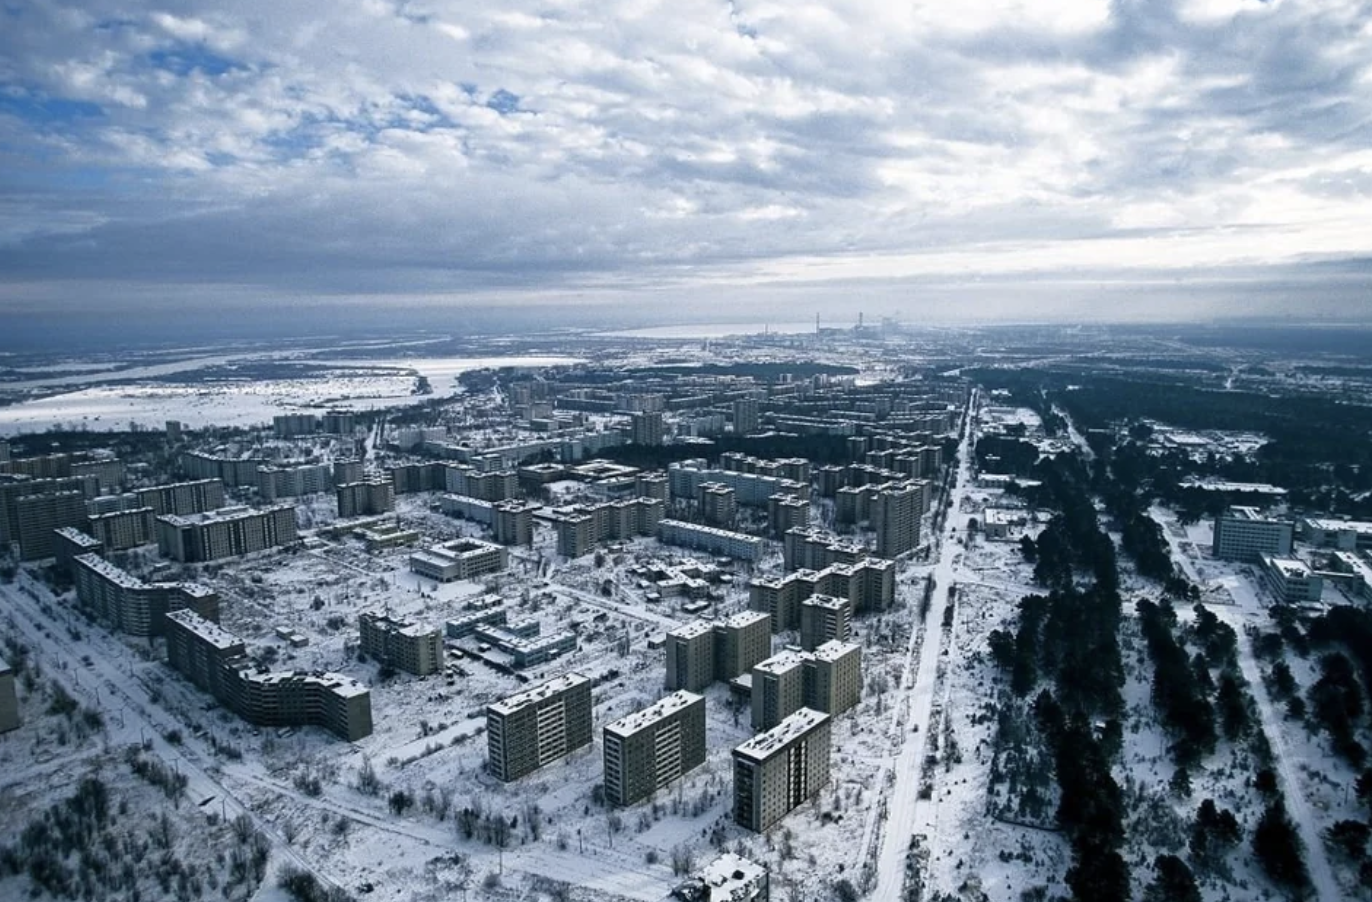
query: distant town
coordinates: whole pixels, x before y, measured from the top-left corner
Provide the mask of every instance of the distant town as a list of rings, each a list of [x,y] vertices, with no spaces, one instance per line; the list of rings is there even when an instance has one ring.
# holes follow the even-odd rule
[[[1148,327],[922,329],[885,322],[701,337],[575,332],[485,339],[424,336],[337,346],[158,351],[86,362],[51,354],[0,358],[0,803],[0,898],[399,900],[477,899],[918,902],[1372,898],[1372,705],[1372,360],[1311,339],[1290,350],[1277,330],[1231,335]]]

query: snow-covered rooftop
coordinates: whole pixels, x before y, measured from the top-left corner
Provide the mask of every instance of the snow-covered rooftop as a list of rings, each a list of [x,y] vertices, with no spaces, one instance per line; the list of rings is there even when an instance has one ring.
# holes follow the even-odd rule
[[[696,703],[703,703],[703,696],[683,690],[679,690],[646,708],[628,715],[606,726],[604,731],[626,738],[649,726]]]
[[[555,694],[564,692],[590,682],[587,677],[574,673],[569,673],[501,700],[488,706],[488,711],[507,716],[525,706],[539,702]]]
[[[830,715],[808,708],[801,708],[771,729],[758,735],[738,746],[734,751],[735,755],[763,761],[769,758],[778,751],[808,733],[828,720]]]

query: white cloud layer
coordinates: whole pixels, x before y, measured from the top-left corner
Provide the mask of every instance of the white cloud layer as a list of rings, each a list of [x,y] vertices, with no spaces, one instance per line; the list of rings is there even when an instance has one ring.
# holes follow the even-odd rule
[[[718,301],[730,287],[832,285],[836,304],[864,279],[896,286],[950,278],[1072,280],[1084,272],[1125,280],[1201,278],[1238,266],[1252,276],[1339,261],[1356,271],[1372,252],[1372,5],[1362,0],[968,0],[952,3],[837,0],[822,3],[683,0],[455,0],[184,1],[171,8],[122,0],[57,0],[0,8],[0,305],[57,304],[102,285],[126,300],[145,286],[249,288],[263,298],[347,295],[517,297],[548,291],[662,288]]]

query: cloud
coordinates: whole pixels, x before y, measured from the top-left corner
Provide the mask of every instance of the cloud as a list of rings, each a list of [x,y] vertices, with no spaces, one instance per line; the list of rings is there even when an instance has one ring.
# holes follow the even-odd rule
[[[151,285],[216,287],[270,299],[359,293],[392,298],[478,293],[491,302],[546,291],[644,291],[658,284],[707,297],[799,286],[845,301],[853,284],[926,285],[950,278],[1053,281],[1089,273],[1127,280],[1207,278],[1243,266],[1247,277],[1372,255],[1372,91],[1372,13],[1358,0],[1115,0],[888,4],[871,0],[811,3],[620,0],[534,4],[506,1],[216,4],[189,0],[173,13],[129,0],[82,0],[0,10],[0,286],[0,305],[77,295],[103,283],[126,304]]]

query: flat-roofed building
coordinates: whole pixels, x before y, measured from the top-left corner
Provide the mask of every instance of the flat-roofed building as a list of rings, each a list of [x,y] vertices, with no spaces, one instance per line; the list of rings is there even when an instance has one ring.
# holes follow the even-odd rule
[[[222,700],[227,692],[225,676],[238,660],[246,655],[246,647],[242,639],[190,610],[172,611],[166,615],[167,663],[202,690]]]
[[[491,774],[504,783],[516,780],[592,742],[592,717],[591,682],[587,677],[574,673],[559,677],[487,706],[488,768]]]
[[[876,551],[879,556],[893,559],[919,546],[921,536],[920,519],[923,508],[923,496],[921,488],[913,484],[904,484],[881,489],[872,497],[870,505],[870,518],[876,534]]]
[[[369,657],[382,663],[421,677],[440,672],[443,665],[443,646],[440,631],[435,627],[424,626],[392,618],[386,615],[364,612],[359,617],[360,649]]]
[[[814,595],[800,602],[800,641],[802,649],[810,651],[831,640],[846,642],[851,635],[852,604],[849,599],[823,595]]]
[[[533,514],[540,506],[534,503],[509,499],[497,502],[493,506],[493,537],[496,542],[506,545],[528,546],[532,544],[533,534]]]
[[[347,518],[363,516],[374,516],[394,511],[394,484],[381,476],[356,482],[337,485],[336,493],[339,518]]]
[[[19,554],[21,561],[37,560],[55,556],[54,530],[71,526],[79,527],[84,525],[86,520],[86,498],[82,491],[72,490],[22,496],[15,500]]]
[[[508,550],[500,545],[471,538],[461,538],[410,555],[409,564],[412,572],[438,582],[471,579],[477,576],[504,570],[508,565]]]
[[[557,516],[558,553],[571,558],[579,557],[592,551],[600,542],[629,539],[638,536],[650,536],[656,534],[664,509],[663,501],[655,498],[641,497],[606,502],[592,505],[578,505]]]
[[[75,527],[63,527],[54,531],[54,544],[55,566],[62,573],[71,574],[74,559],[85,554],[101,555],[104,547],[99,540]]]
[[[0,734],[17,728],[20,724],[19,712],[14,670],[4,659],[0,659]],[[702,720],[702,741],[703,739],[703,718]]]
[[[758,537],[736,532],[664,518],[658,525],[660,542],[705,551],[714,554],[727,556],[740,560],[755,561],[762,557],[765,546],[764,540]]]
[[[169,612],[187,609],[212,622],[219,619],[219,597],[213,590],[201,584],[184,582],[147,583],[95,554],[84,554],[72,559],[72,573],[78,605],[89,614],[110,628],[133,636],[155,636],[164,634],[165,617]]]
[[[1266,518],[1254,507],[1232,507],[1215,518],[1212,551],[1215,557],[1224,560],[1258,563],[1263,554],[1285,559],[1291,555],[1294,529],[1294,521]]]
[[[354,458],[338,458],[332,462],[334,486],[340,486],[364,481],[364,466],[362,461]]]
[[[768,526],[770,534],[775,538],[781,539],[794,529],[803,529],[808,527],[810,515],[810,501],[791,494],[775,494],[768,498]]]
[[[769,614],[753,611],[745,611],[733,615],[721,621],[715,621],[712,628],[714,635],[714,679],[725,682],[751,671],[754,666],[771,655],[771,631]]]
[[[765,832],[829,782],[831,731],[829,715],[804,707],[771,729],[734,748],[734,819],[739,825],[756,832]]]
[[[1368,522],[1339,520],[1323,518],[1307,518],[1301,522],[1301,532],[1304,540],[1319,547],[1332,548],[1344,551],[1366,550],[1372,548],[1372,523]]]
[[[186,515],[202,513],[224,507],[226,500],[223,481],[218,478],[208,478],[141,489],[134,493],[137,499],[136,507],[151,507],[157,516],[168,515]]]
[[[164,556],[183,562],[204,562],[239,556],[293,543],[297,538],[295,509],[289,503],[262,508],[233,507],[205,513],[188,515],[166,515],[156,518],[159,552]]]
[[[736,519],[737,510],[736,495],[733,489],[721,483],[707,482],[700,485],[697,498],[702,516],[706,524],[718,527],[732,527]]]
[[[1322,598],[1323,578],[1302,561],[1294,558],[1282,558],[1264,554],[1259,560],[1265,586],[1279,602],[1287,604],[1317,604]]]
[[[334,488],[332,467],[326,463],[289,466],[260,466],[257,472],[257,485],[259,493],[263,500],[274,501],[279,498],[296,497],[326,492]]]
[[[665,638],[666,660],[666,689],[673,690],[700,691],[712,683],[715,677],[714,647],[715,639],[712,621],[696,620],[668,631]]]
[[[155,523],[155,513],[152,507],[143,507],[133,510],[117,511],[88,517],[88,528],[92,536],[99,540],[105,549],[112,551],[125,550],[154,542],[156,538],[154,529]]]
[[[861,648],[856,643],[829,641],[804,656],[804,706],[833,716],[839,716],[857,705],[861,697]]]
[[[288,438],[311,435],[318,431],[319,421],[315,414],[302,413],[275,415],[273,419],[273,428],[275,436],[279,438]]]
[[[603,765],[606,800],[611,807],[623,807],[645,799],[703,763],[706,758],[706,736],[705,699],[700,695],[685,691],[678,691],[648,707],[603,727]]]
[[[751,675],[751,723],[754,730],[766,730],[777,725],[804,705],[804,668],[806,657],[803,653],[788,650],[779,653],[755,665]]]

